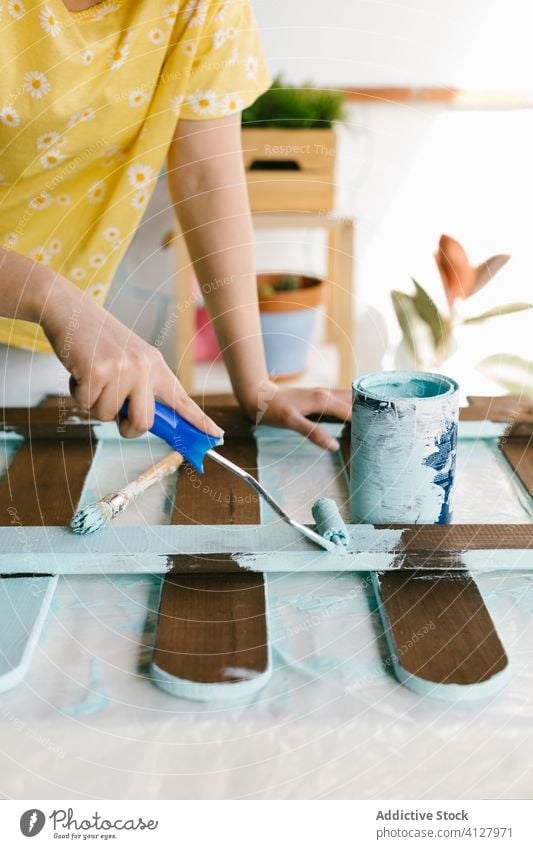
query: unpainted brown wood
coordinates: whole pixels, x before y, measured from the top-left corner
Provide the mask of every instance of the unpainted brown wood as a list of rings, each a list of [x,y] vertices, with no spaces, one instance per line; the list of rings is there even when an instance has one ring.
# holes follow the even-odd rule
[[[23,443],[0,482],[0,524],[29,526],[38,525],[68,525],[77,506],[86,476],[91,466],[93,455],[93,446],[90,441],[77,439],[65,441],[35,441]]]
[[[263,575],[249,573],[210,575],[170,575],[166,579],[159,609],[158,632],[154,659],[158,667],[183,680],[206,683],[235,683],[266,671],[268,661],[267,638],[265,623],[265,591]]]
[[[533,549],[533,524],[457,524],[411,525],[405,524],[396,526],[390,525],[376,525],[375,528],[400,527],[404,529],[401,540],[401,550],[410,553],[426,554],[447,552],[451,554],[470,550],[521,549]]]
[[[224,568],[224,574],[170,574],[165,578],[160,605],[154,660],[157,667],[179,679],[199,683],[237,683],[267,672],[269,659],[264,576],[260,574],[245,573],[235,569],[223,555],[217,555],[210,565]],[[207,459],[205,475],[201,476],[189,467],[183,468],[178,475],[172,524],[256,524],[260,522],[260,507],[257,494],[243,481]],[[249,426],[246,438],[229,443],[218,450],[257,477],[257,447]],[[205,558],[191,557],[188,569],[197,569],[199,559],[207,572]]]
[[[513,438],[528,438],[533,435],[533,398],[526,396],[509,396],[468,396],[469,406],[460,409],[460,419],[466,421],[487,420],[507,423],[508,427],[505,434],[505,439]]]
[[[391,639],[400,665],[408,674],[435,684],[475,685],[487,681],[508,666],[507,656],[475,581],[467,574],[440,575],[432,578],[412,574],[407,576],[393,572],[379,574],[380,602],[386,614]]]
[[[213,460],[206,458],[204,463],[205,471],[202,476],[188,463],[180,470],[171,522],[173,524],[255,524],[260,522],[259,497],[251,487],[235,475],[222,468]],[[254,439],[249,435],[246,439],[234,440],[216,448],[217,452],[244,468],[257,477],[257,447]]]
[[[515,439],[502,439],[500,446],[502,452],[527,491],[533,497],[533,437],[527,440]]]

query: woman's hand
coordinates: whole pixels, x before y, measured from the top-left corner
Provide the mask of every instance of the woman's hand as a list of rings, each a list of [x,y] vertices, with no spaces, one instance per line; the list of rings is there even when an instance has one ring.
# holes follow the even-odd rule
[[[322,448],[333,451],[339,448],[337,440],[318,424],[307,418],[310,414],[331,415],[346,421],[351,420],[352,405],[350,390],[330,390],[318,388],[283,388],[270,381],[266,381],[258,391],[256,409],[246,408],[247,415],[258,424],[266,424],[291,429],[303,435]]]
[[[56,354],[72,376],[72,394],[76,402],[101,420],[108,421],[115,418],[125,400],[129,401],[127,419],[122,419],[119,424],[120,433],[126,437],[137,437],[153,426],[155,398],[179,412],[187,421],[213,435],[221,435],[222,431],[189,397],[172,371],[166,364],[159,350],[142,340],[91,298],[65,279],[56,278],[43,303],[38,319]]]

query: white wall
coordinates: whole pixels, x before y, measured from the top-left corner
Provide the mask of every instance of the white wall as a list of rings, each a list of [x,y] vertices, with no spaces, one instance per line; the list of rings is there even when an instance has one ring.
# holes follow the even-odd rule
[[[293,80],[311,79],[319,84],[366,85],[449,85],[463,87],[526,87],[526,76],[532,86],[531,43],[532,10],[530,0],[328,0],[252,0],[270,67],[275,72],[283,72]]]

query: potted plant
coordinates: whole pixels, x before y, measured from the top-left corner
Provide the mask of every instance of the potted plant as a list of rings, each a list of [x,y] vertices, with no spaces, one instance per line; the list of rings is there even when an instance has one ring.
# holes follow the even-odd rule
[[[269,375],[274,379],[291,379],[302,373],[308,365],[318,326],[319,309],[324,299],[324,283],[319,278],[295,274],[286,274],[264,273],[258,275],[258,291],[260,314],[265,351]]]
[[[391,292],[392,303],[403,334],[403,345],[412,358],[415,367],[425,369],[438,369],[453,350],[456,328],[480,324],[499,316],[506,315],[533,308],[533,304],[520,302],[496,306],[478,315],[464,317],[459,309],[459,304],[468,299],[489,283],[510,258],[507,254],[492,257],[476,267],[471,265],[464,249],[456,239],[442,235],[435,258],[445,292],[448,309],[442,313],[425,289],[413,278],[414,293],[407,293],[397,290]]]
[[[333,124],[343,118],[343,97],[341,92],[317,89],[308,84],[299,87],[286,85],[281,77],[277,77],[270,88],[242,113],[244,159],[252,211],[329,211],[334,206],[334,174],[336,154],[336,136]]]

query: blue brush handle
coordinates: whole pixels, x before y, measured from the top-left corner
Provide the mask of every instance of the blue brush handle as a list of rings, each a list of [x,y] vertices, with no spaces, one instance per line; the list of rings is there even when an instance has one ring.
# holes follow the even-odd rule
[[[203,473],[203,460],[208,450],[223,443],[223,437],[211,436],[183,419],[176,411],[159,402],[155,402],[155,420],[150,432],[164,440],[175,450],[179,452],[199,473]],[[121,415],[127,417],[128,402],[126,400],[120,411]]]

